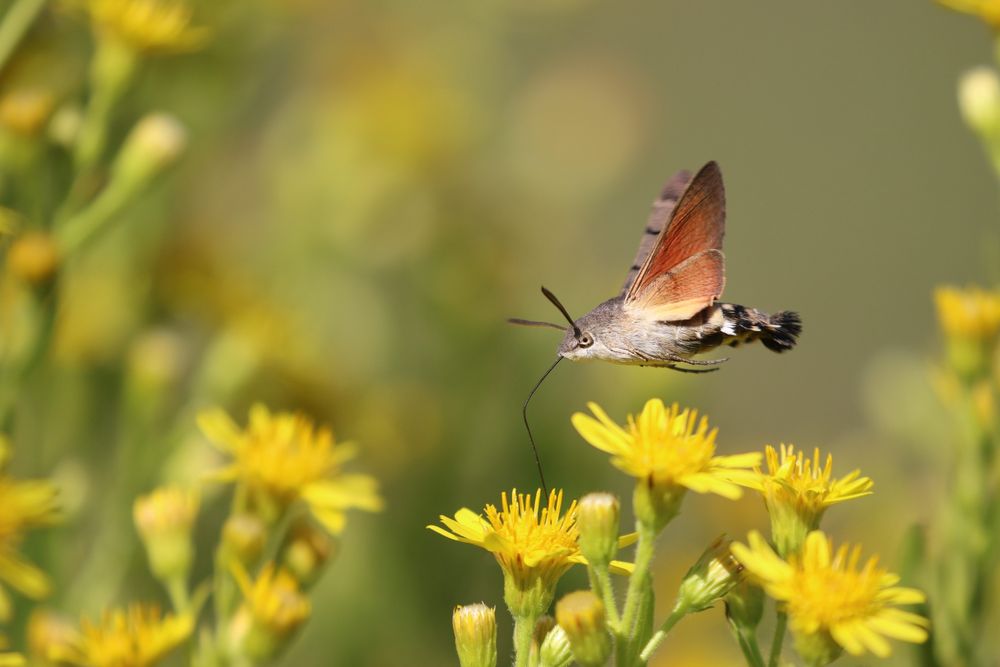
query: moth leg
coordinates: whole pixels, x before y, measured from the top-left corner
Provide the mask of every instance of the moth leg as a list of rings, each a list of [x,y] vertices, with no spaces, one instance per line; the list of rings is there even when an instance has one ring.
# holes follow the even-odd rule
[[[711,368],[704,369],[700,368],[688,368],[680,367],[672,364],[668,364],[662,367],[671,369],[679,372],[697,374],[710,373],[721,369],[718,366]]]
[[[706,360],[694,359],[690,359],[671,354],[668,354],[665,358],[671,362],[680,363],[696,366],[717,366],[729,360],[728,358],[710,359]]]

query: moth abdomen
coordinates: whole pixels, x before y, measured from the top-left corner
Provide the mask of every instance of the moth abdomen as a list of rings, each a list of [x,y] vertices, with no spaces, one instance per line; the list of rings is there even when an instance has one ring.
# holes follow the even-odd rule
[[[726,343],[733,346],[743,342],[759,340],[770,350],[780,353],[793,348],[802,330],[802,322],[798,313],[791,311],[782,311],[772,315],[736,304],[724,303],[720,305],[724,321],[721,331],[727,338]]]

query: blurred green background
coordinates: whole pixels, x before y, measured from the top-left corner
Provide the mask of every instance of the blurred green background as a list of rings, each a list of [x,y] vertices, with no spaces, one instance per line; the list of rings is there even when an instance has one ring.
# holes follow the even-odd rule
[[[215,2],[195,10],[214,37],[197,53],[152,59],[123,103],[121,135],[141,109],[170,109],[190,128],[190,151],[167,178],[73,266],[72,287],[59,314],[53,369],[34,390],[47,399],[25,426],[42,445],[19,456],[19,472],[72,481],[76,516],[36,549],[58,582],[73,582],[79,560],[101,547],[92,526],[112,520],[129,532],[128,516],[100,514],[101,481],[86,471],[113,461],[112,435],[122,429],[113,409],[128,374],[166,356],[173,392],[155,423],[174,431],[150,457],[189,474],[211,466],[189,410],[219,401],[240,420],[252,402],[305,410],[363,448],[360,467],[382,480],[387,511],[351,517],[341,553],[314,593],[314,615],[284,665],[434,665],[454,662],[449,614],[456,603],[503,604],[500,571],[484,551],[449,544],[423,527],[462,506],[478,509],[512,487],[532,490],[538,481],[519,413],[525,394],[554,356],[557,333],[508,327],[505,317],[557,318],[537,287],[552,288],[576,317],[618,292],[653,197],[672,172],[717,159],[727,180],[727,300],[766,310],[798,309],[806,326],[799,348],[780,358],[759,346],[737,350],[720,373],[697,377],[652,369],[563,364],[537,394],[530,413],[548,478],[574,497],[598,488],[628,496],[632,485],[574,433],[568,417],[593,399],[618,420],[653,396],[698,407],[720,428],[720,452],[736,453],[782,442],[832,451],[838,475],[859,467],[876,481],[875,495],[832,511],[824,525],[839,540],[860,541],[893,568],[906,527],[929,516],[938,488],[935,447],[946,447],[929,382],[937,344],[930,293],[936,284],[997,280],[1000,267],[995,182],[976,138],[962,124],[955,99],[957,76],[992,57],[987,28],[924,1],[602,2],[565,0],[457,2]],[[758,497],[734,502],[691,496],[665,539],[656,572],[664,606],[686,567],[719,532],[739,536],[768,522]],[[666,643],[663,665],[727,664],[738,657],[715,610],[685,621]],[[57,13],[38,26],[32,40],[64,50],[63,68],[89,52],[77,16]],[[138,563],[118,592],[155,589]],[[574,571],[560,589],[582,586],[585,574]],[[210,386],[189,406],[192,385]]]

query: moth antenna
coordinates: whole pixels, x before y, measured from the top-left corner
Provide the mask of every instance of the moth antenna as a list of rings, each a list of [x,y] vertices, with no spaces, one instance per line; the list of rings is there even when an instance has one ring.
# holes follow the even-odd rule
[[[545,481],[543,469],[538,450],[533,437],[528,420],[527,413],[528,406],[533,396],[544,381],[556,367],[562,359],[560,355],[556,360],[544,373],[529,393],[522,407],[522,416],[533,452],[543,492],[546,498],[550,495]]]
[[[545,297],[559,310],[569,323],[573,330],[575,337],[579,338],[581,336],[581,332],[579,328],[575,323],[573,319],[569,314],[567,310],[553,293],[543,286],[542,285],[541,290]]]
[[[529,320],[518,318],[508,318],[507,322],[514,325],[536,327],[547,327],[556,329],[564,332],[567,328],[557,324],[549,322]]]

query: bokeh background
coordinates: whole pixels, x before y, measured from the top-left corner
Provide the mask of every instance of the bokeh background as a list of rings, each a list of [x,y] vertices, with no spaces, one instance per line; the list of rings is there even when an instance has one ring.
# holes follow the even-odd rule
[[[183,477],[216,465],[192,418],[196,409],[218,403],[241,419],[252,402],[304,410],[362,447],[360,466],[381,480],[385,512],[352,516],[337,560],[314,591],[314,616],[282,663],[289,665],[438,665],[454,661],[449,619],[453,605],[483,600],[502,607],[501,574],[486,553],[446,542],[423,527],[464,506],[478,509],[511,488],[533,489],[538,483],[519,410],[527,392],[555,355],[556,332],[508,327],[505,317],[557,318],[537,288],[544,283],[577,315],[618,292],[654,194],[673,171],[717,159],[727,180],[727,299],[766,310],[799,309],[806,326],[799,348],[779,358],[761,347],[738,349],[720,373],[698,376],[606,365],[562,365],[537,394],[530,413],[549,481],[576,497],[594,489],[629,495],[631,484],[573,432],[569,416],[594,399],[619,420],[653,395],[699,408],[719,427],[723,454],[785,442],[831,450],[839,474],[857,467],[876,481],[875,495],[832,511],[824,525],[837,538],[860,541],[894,567],[906,528],[930,516],[941,482],[935,471],[949,431],[939,423],[931,378],[938,345],[931,295],[934,285],[1000,278],[996,185],[980,145],[961,121],[955,94],[959,73],[992,57],[987,28],[924,1],[608,2],[565,0],[254,2],[206,3],[194,15],[214,33],[200,51],[149,60],[123,104],[118,141],[141,109],[169,109],[190,129],[189,150],[181,162],[78,261],[58,316],[53,365],[33,388],[34,408],[20,425],[38,444],[15,461],[23,475],[53,475],[68,487],[69,520],[31,548],[62,588],[55,602],[78,613],[155,586],[143,572],[141,552],[106,533],[131,534],[128,506],[110,507],[111,481],[133,472],[115,444],[127,436],[150,443],[132,490],[147,491],[164,465]],[[660,550],[656,574],[664,606],[685,569],[714,537],[768,525],[758,497],[735,502],[690,496]],[[48,15],[30,36],[39,53],[60,52],[58,68],[44,54],[29,63],[72,94],[90,47],[79,16],[70,11]],[[729,664],[739,658],[715,610],[684,621],[665,644],[663,665]],[[171,387],[137,428],[122,417],[131,381],[164,372]],[[111,589],[86,585],[110,558],[109,543],[134,562]],[[563,581],[565,591],[583,585],[582,571]]]

